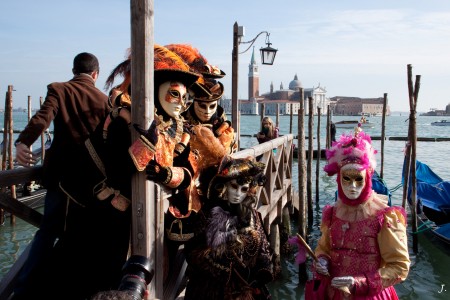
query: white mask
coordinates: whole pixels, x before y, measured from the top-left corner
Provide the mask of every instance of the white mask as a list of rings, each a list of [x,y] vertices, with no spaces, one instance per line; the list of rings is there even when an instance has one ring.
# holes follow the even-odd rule
[[[366,170],[358,170],[361,166],[357,164],[347,164],[341,168],[340,173],[340,182],[343,192],[348,199],[353,200],[357,199],[361,194],[365,186]]]
[[[208,102],[200,101],[194,101],[194,109],[195,113],[202,123],[203,122],[208,122],[216,112],[217,110],[217,101]]]
[[[174,118],[178,118],[185,109],[185,105],[189,95],[186,87],[183,83],[174,81],[169,81],[162,83],[159,87],[159,101],[162,107],[166,113],[170,116]]]
[[[238,184],[236,179],[233,179],[225,184],[228,202],[234,204],[238,204],[242,202],[246,197],[250,187],[250,183],[246,183],[242,185]]]

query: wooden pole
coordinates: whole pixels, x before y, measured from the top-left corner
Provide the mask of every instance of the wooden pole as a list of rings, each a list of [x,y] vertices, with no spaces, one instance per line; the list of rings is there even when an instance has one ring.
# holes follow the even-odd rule
[[[8,169],[14,169],[14,158],[12,154],[13,140],[14,135],[13,124],[13,118],[12,114],[13,108],[13,87],[11,84],[8,88],[8,110],[5,114],[5,118],[7,118],[8,138],[8,142],[4,143],[4,147],[8,147]],[[16,185],[12,185],[10,188],[10,194],[13,199],[16,199]],[[15,215],[11,214],[10,219],[10,224],[12,225],[16,224],[16,220]]]
[[[264,119],[265,115],[265,103],[261,103],[261,108],[260,121],[261,133],[263,129],[262,120]]]
[[[279,127],[279,105],[277,102],[276,107],[276,127],[280,128]]]
[[[289,133],[292,134],[293,126],[293,105],[291,102],[290,107],[290,122]]]
[[[304,121],[305,119],[304,98],[303,89],[301,87],[300,92],[300,108],[298,111],[298,127],[297,142],[298,174],[298,181],[299,187],[298,191],[299,201],[299,226],[298,231],[301,236],[305,239],[307,239],[307,218],[308,210],[306,194],[306,180],[307,180],[306,163],[305,131]],[[306,281],[308,277],[307,272],[306,264],[300,264],[299,267],[299,280]]]
[[[331,144],[331,118],[330,109],[330,105],[328,105],[327,108],[327,115],[326,132],[326,149],[330,148]]]
[[[238,111],[239,113],[238,89],[238,64],[239,48],[239,44],[238,29],[239,27],[237,22],[235,22],[233,28],[233,38],[232,61],[232,127],[234,128],[236,136],[237,149],[240,149],[240,127],[239,116]]]
[[[4,111],[5,111],[3,131],[3,136],[2,159],[1,164],[2,162],[2,170],[6,170],[7,157],[6,146],[8,143],[8,121],[7,114],[9,110],[9,102],[8,100],[10,96],[9,95],[10,91],[9,86],[5,96],[5,106]],[[0,224],[4,224],[5,218],[4,213],[4,209],[0,209]],[[6,188],[4,185],[1,189],[2,193],[6,193]]]
[[[308,151],[307,174],[307,188],[308,210],[308,224],[312,226],[313,220],[313,215],[312,194],[312,175],[313,153],[313,135],[314,137],[313,131],[314,121],[313,102],[313,98],[308,96],[308,105],[309,109],[308,118]]]
[[[154,17],[153,0],[131,0],[130,4],[131,22],[131,46],[133,58],[131,62],[131,90],[133,102],[131,109],[132,123],[138,124],[143,128],[148,128],[154,117],[154,81],[153,74],[154,68],[153,64],[154,58]],[[155,183],[146,180],[145,172],[138,172],[132,176],[132,218],[131,253],[148,257],[155,271],[155,275],[149,286],[149,298],[154,299],[163,297],[163,236],[163,205],[155,196]],[[132,141],[138,140],[139,134],[132,129]]]
[[[318,118],[317,129],[317,148],[316,167],[316,198],[315,196],[316,201],[316,205],[318,205],[319,201],[319,188],[320,170],[321,150],[320,137],[321,139],[320,132],[320,128],[321,108],[317,106],[317,114]]]
[[[43,164],[45,156],[45,150],[46,152],[45,145],[45,141],[46,143],[45,137],[46,133],[43,132],[41,135],[41,150],[42,148],[41,155],[41,164]],[[41,96],[39,101],[40,105],[40,107],[42,107],[43,101],[43,97]]]
[[[386,120],[387,102],[387,93],[384,93],[383,106],[382,122],[381,141],[381,145],[380,149],[381,157],[380,176],[382,179],[384,175],[384,155],[385,135],[385,124]]]
[[[410,171],[406,177],[409,177],[409,174],[411,174],[410,184],[411,188],[411,210],[412,216],[411,220],[412,224],[412,232],[417,232],[417,205],[416,196],[417,198],[416,189],[417,189],[416,182],[416,146],[417,142],[416,123],[416,109],[418,94],[420,86],[420,75],[416,75],[416,82],[413,88],[412,71],[412,67],[409,63],[407,66],[408,80],[409,103],[410,105],[409,128],[408,130],[409,134],[409,140],[411,152],[410,153]],[[413,250],[416,254],[418,251],[418,238],[417,234],[413,234]],[[409,187],[407,187],[406,190],[404,188],[404,193],[406,192],[406,197]]]

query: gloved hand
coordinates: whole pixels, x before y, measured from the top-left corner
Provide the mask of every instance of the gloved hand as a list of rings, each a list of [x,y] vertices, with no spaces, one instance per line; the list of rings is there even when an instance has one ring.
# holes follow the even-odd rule
[[[327,259],[323,257],[319,257],[317,262],[314,262],[315,269],[317,273],[324,275],[329,275],[329,271],[328,269],[329,263]]]
[[[156,122],[154,119],[148,130],[145,130],[141,128],[139,124],[133,124],[134,128],[136,129],[139,134],[143,136],[154,145],[156,145],[158,141],[158,137],[159,135]]]
[[[169,167],[165,167],[160,165],[156,160],[152,160],[147,164],[146,169],[146,171],[147,179],[155,182],[162,183],[167,184],[165,183],[171,182],[170,181],[172,177],[172,173]]]
[[[334,277],[331,282],[331,286],[339,289],[349,294],[353,287],[355,283],[355,281],[354,277],[350,276],[344,276],[342,277]]]

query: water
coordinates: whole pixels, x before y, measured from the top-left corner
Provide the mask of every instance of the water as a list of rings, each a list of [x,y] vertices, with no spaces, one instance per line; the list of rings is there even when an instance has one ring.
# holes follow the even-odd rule
[[[450,299],[450,247],[446,247],[434,237],[421,233],[419,237],[419,250],[417,254],[410,252],[412,264],[408,279],[403,283],[395,286],[400,299]],[[0,229],[0,279],[7,272],[31,239],[35,231],[34,227],[29,225],[17,218],[17,224],[14,228],[9,225],[9,218]],[[297,272],[298,268],[294,263],[294,254],[283,260],[282,278],[269,286],[274,299],[303,299],[303,284],[299,283]],[[450,163],[446,160],[449,155],[450,142],[417,142],[417,159],[426,163],[439,175],[445,179],[450,179],[449,169]],[[384,179],[390,189],[401,183],[404,141],[392,141],[386,140],[384,147]],[[334,194],[336,187],[335,177],[328,177],[322,171],[320,175],[320,184],[319,205],[315,207],[313,226],[309,230],[309,238],[310,243],[313,249],[320,234],[319,228],[321,215],[320,209],[326,204],[334,202]],[[426,117],[417,116],[417,137],[450,137],[450,128],[431,126],[431,122],[446,118],[444,117]],[[406,137],[408,130],[407,113],[401,116],[390,116],[386,118],[386,137],[392,137],[397,136]],[[241,116],[241,134],[246,135],[256,134],[260,126],[260,116]],[[369,120],[375,123],[375,127],[365,131],[373,136],[381,136],[381,117],[373,117]],[[280,116],[280,135],[289,133],[290,116]],[[17,114],[15,118],[15,129],[21,129],[26,123],[26,114]],[[241,147],[248,147],[257,144],[256,137],[241,137]],[[321,147],[325,147],[325,129],[326,119],[324,115],[321,119]],[[393,192],[392,199],[394,205],[401,205],[402,189]],[[294,189],[298,191],[297,161],[294,161],[293,178]],[[315,199],[315,168],[316,160],[313,164],[313,199]],[[357,118],[358,117],[333,117],[335,121]],[[292,233],[297,233],[297,226],[295,220],[291,224]],[[372,142],[376,149],[380,151],[380,141],[376,140]],[[294,116],[293,125],[295,136],[297,133],[297,120]],[[381,157],[379,152],[377,158],[378,166],[376,170],[380,170]],[[344,130],[338,128],[336,138],[340,135]],[[320,171],[325,164],[323,159],[320,163]],[[409,230],[409,243],[413,241]],[[314,139],[314,150],[318,142]],[[317,130],[315,128],[312,134],[316,135]],[[314,121],[316,127],[317,121],[317,116]],[[305,130],[309,129],[306,122]]]

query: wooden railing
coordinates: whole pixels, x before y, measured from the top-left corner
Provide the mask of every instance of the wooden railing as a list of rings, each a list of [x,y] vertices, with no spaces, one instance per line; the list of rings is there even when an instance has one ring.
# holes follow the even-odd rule
[[[255,157],[265,164],[265,173],[267,180],[264,186],[257,191],[258,198],[257,209],[261,213],[265,228],[271,236],[271,242],[279,246],[275,241],[279,239],[278,226],[287,210],[291,212],[294,206],[292,202],[293,198],[292,174],[293,158],[293,135],[286,135],[273,140],[238,152],[232,155],[236,158]],[[35,226],[39,226],[42,215],[35,210],[6,194],[0,194],[0,207]],[[12,170],[0,171],[0,187],[6,187],[40,179],[42,175],[42,166],[27,168],[20,168]],[[12,292],[17,275],[28,255],[29,248],[28,246],[0,282],[0,299],[7,299]],[[157,298],[171,299],[178,290],[186,265],[182,260],[179,265],[178,272],[174,272],[174,278],[165,286],[161,283],[155,285]],[[160,199],[165,199],[169,195],[161,189],[156,189],[158,194],[154,196]],[[157,243],[157,251],[163,251],[163,241]],[[163,272],[163,268],[155,268],[155,272]],[[167,209],[168,201],[164,200],[165,204],[163,209]],[[275,251],[278,255],[281,251],[275,247]]]

